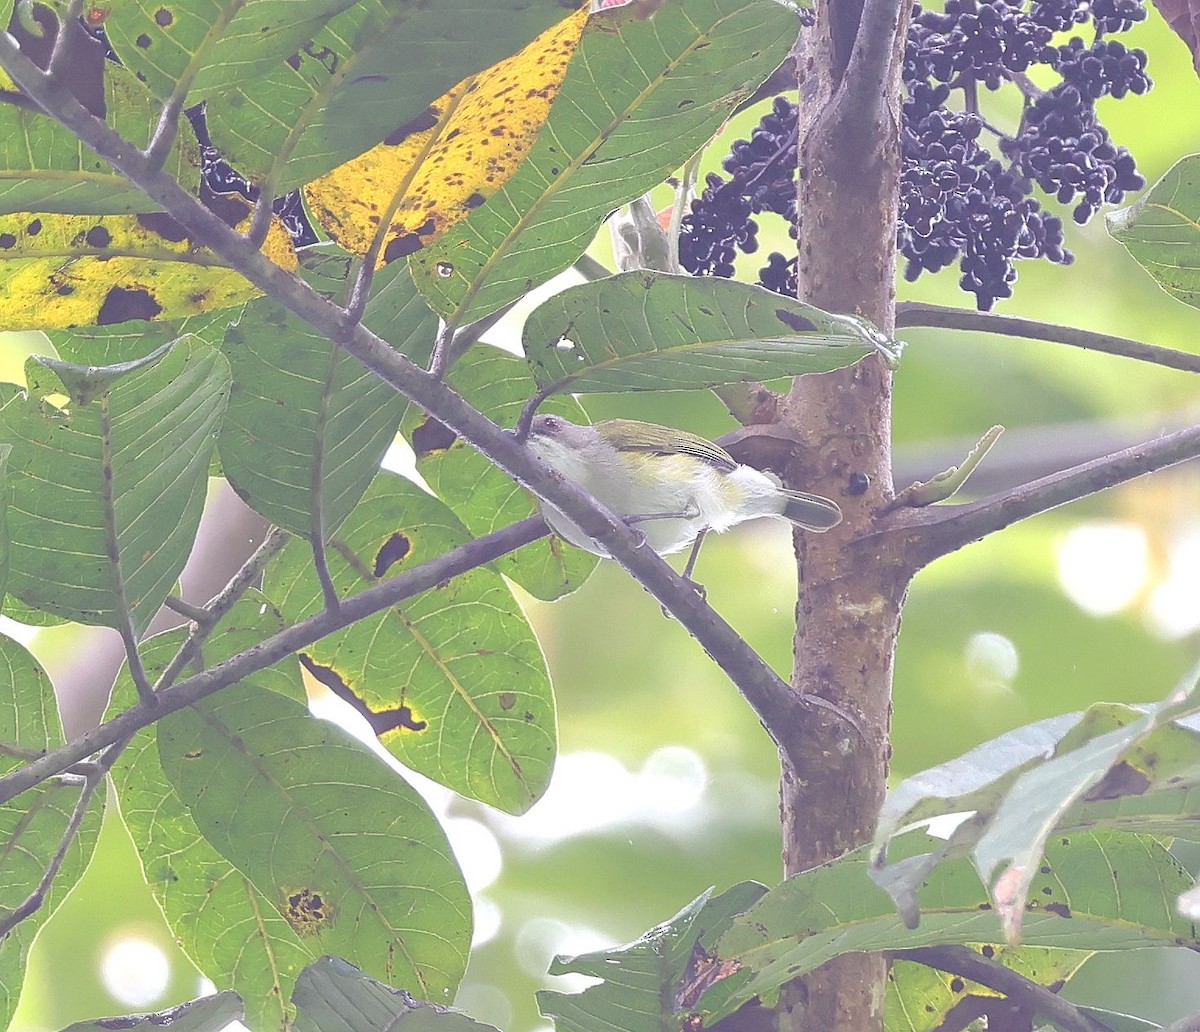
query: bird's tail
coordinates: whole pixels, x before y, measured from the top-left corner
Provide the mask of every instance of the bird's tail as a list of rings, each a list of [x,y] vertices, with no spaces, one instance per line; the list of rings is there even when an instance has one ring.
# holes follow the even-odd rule
[[[782,515],[791,522],[806,529],[819,532],[827,531],[842,521],[842,513],[838,505],[832,500],[822,496],[799,491],[780,489],[780,493],[785,497],[785,504]]]

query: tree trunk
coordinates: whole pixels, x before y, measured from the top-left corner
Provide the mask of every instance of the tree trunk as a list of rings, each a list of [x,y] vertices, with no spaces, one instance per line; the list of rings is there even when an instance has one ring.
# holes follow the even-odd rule
[[[787,875],[823,863],[870,840],[886,787],[892,666],[907,573],[887,555],[851,568],[845,557],[846,544],[865,533],[893,495],[890,456],[891,373],[877,356],[847,370],[798,378],[782,410],[782,421],[799,439],[785,482],[835,498],[844,509],[844,523],[825,535],[796,533],[796,549],[800,581],[792,686],[824,697],[861,716],[862,736],[809,712],[799,712],[792,728],[781,729],[783,854]],[[797,73],[801,84],[798,293],[801,298],[827,310],[861,315],[889,334],[894,324],[895,234],[899,176],[900,70],[908,14],[907,4],[832,0],[818,10],[817,25],[801,34]],[[887,969],[881,956],[859,954],[841,957],[785,989],[777,1028],[827,1032],[868,1032],[882,1028]]]

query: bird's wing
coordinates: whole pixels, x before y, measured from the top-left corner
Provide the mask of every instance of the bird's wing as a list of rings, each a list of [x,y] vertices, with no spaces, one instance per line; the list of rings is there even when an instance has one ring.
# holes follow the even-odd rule
[[[597,424],[611,444],[619,450],[641,451],[660,454],[683,453],[699,459],[724,472],[730,472],[739,465],[724,449],[702,437],[681,430],[633,420],[614,419]]]

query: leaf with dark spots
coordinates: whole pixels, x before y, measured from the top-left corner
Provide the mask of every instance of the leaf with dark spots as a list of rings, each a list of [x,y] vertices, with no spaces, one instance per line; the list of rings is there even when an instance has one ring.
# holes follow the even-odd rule
[[[108,325],[133,320],[149,320],[155,318],[163,309],[148,291],[139,288],[130,290],[117,286],[109,290],[96,319],[96,325]]]
[[[415,253],[421,249],[423,244],[419,236],[413,233],[405,233],[392,238],[385,247],[383,253],[383,261],[387,264]]]
[[[477,192],[470,195],[464,202],[464,206],[469,209],[474,209],[485,203],[486,198],[480,193]]]
[[[35,219],[26,226],[26,232],[31,236],[36,236],[42,231],[43,225],[42,221],[39,219]]]
[[[155,13],[154,18],[157,25],[164,28],[171,25],[175,19],[172,14],[167,8],[160,8]]]
[[[15,246],[17,242],[16,236],[10,233],[0,234],[0,249],[9,249]]]
[[[100,249],[106,248],[111,244],[112,238],[111,234],[104,226],[96,226],[85,233],[85,239],[88,245],[95,248]]]
[[[431,416],[413,431],[410,437],[411,444],[417,459],[419,460],[435,453],[447,450],[456,442],[457,436],[446,426]]]
[[[1051,903],[1046,905],[1043,909],[1060,917],[1069,919],[1073,917],[1069,906],[1064,903]]]
[[[385,138],[384,143],[392,146],[396,146],[415,133],[427,131],[437,125],[440,115],[437,108],[430,106],[414,118],[401,125]]]
[[[1138,796],[1143,794],[1151,787],[1151,780],[1146,774],[1123,759],[1108,771],[1100,781],[1083,797],[1085,801],[1091,802],[1116,799],[1127,796]]]
[[[409,538],[398,532],[394,532],[379,550],[374,560],[373,574],[377,579],[384,577],[394,564],[403,560],[411,551],[411,542]]]
[[[778,319],[797,333],[811,333],[817,331],[818,327],[812,321],[780,307],[774,312]]]

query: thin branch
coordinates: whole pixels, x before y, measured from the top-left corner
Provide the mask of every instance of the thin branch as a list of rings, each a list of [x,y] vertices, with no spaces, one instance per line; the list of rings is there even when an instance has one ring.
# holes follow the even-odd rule
[[[0,32],[0,63],[16,82],[48,112],[167,211],[200,245],[211,249],[255,285],[341,347],[523,485],[566,515],[628,570],[690,632],[740,690],[769,730],[795,724],[797,705],[828,711],[857,728],[854,718],[826,700],[794,690],[658,555],[642,546],[645,539],[581,489],[561,477],[435,377],[422,370],[361,324],[347,325],[345,311],[272,262],[196,200],[169,175],[148,167],[140,152],[132,148],[102,120],[92,117],[62,85],[48,78],[22,54],[12,37]]]
[[[835,124],[857,141],[860,148],[870,146],[878,139],[877,125],[880,118],[887,117],[888,91],[880,87],[891,80],[890,68],[902,56],[909,5],[899,0],[864,0],[852,50],[839,87],[832,98]]]
[[[70,0],[65,13],[61,19],[47,67],[47,74],[60,79],[71,54],[70,32],[79,30],[79,22],[83,9],[83,0]]]
[[[373,238],[366,254],[360,261],[351,289],[346,308],[347,322],[351,325],[356,325],[362,320],[369,297],[376,269],[380,247],[382,246],[382,236],[377,233]]]
[[[1200,426],[1194,426],[1078,465],[1006,491],[960,506],[933,506],[918,510],[903,510],[881,523],[880,530],[861,538],[850,547],[878,549],[880,535],[902,535],[906,540],[902,561],[914,571],[945,555],[1018,521],[1166,467],[1200,457]]]
[[[258,196],[255,202],[251,222],[246,234],[247,240],[257,249],[261,249],[269,233],[273,216],[274,192],[265,186],[260,186]]]
[[[144,155],[149,166],[162,169],[177,138],[179,121],[186,98],[186,90],[175,89],[167,99],[161,110],[159,119],[152,137],[144,151]]]
[[[915,327],[941,328],[984,332],[1053,343],[1125,357],[1187,372],[1200,373],[1200,355],[1193,354],[1106,334],[1018,317],[935,305],[919,302],[901,302],[896,305],[896,328]]]
[[[1011,1000],[1050,1021],[1065,1032],[1113,1032],[1110,1028],[1085,1014],[1076,1006],[1045,987],[1024,977],[1011,969],[964,946],[944,945],[892,952],[892,959],[913,961],[971,980],[1003,994]]]
[[[164,670],[155,686],[156,694],[171,685],[186,666],[199,657],[201,647],[213,628],[245,592],[261,575],[267,563],[279,553],[291,536],[286,532],[274,526],[256,550],[233,576],[226,586],[199,611],[195,623],[182,646]]]
[[[322,591],[325,608],[330,611],[335,611],[340,607],[341,601],[328,566],[328,557],[324,540],[324,524],[318,513],[321,507],[317,505],[318,512],[314,512],[314,535],[311,541],[314,566]]]
[[[129,741],[127,736],[112,743],[85,777],[75,806],[55,853],[51,859],[38,885],[23,903],[0,919],[0,940],[22,921],[28,918],[44,905],[48,893],[81,827],[96,788],[101,782]]]
[[[164,601],[164,605],[169,609],[188,620],[198,623],[208,623],[208,611],[203,607],[194,605],[174,596],[168,596]]]
[[[549,533],[541,517],[531,517],[483,537],[476,539],[346,599],[336,612],[324,611],[279,632],[223,662],[157,692],[151,706],[140,703],[77,738],[0,779],[0,804],[43,781],[69,768],[98,751],[131,736],[158,719],[201,700],[227,686],[288,657],[317,640],[390,607],[462,573],[495,560]]]

